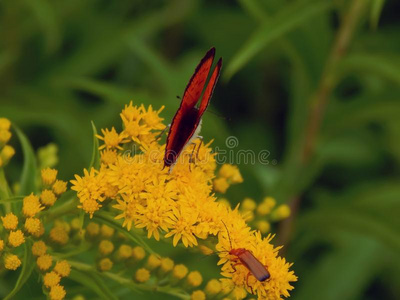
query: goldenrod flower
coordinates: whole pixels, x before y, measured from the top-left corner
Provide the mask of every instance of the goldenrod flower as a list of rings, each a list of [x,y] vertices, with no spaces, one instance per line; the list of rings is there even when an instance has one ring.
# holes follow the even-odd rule
[[[274,198],[270,197],[266,197],[262,202],[257,208],[257,214],[264,216],[270,213],[273,208],[276,204],[276,200]]]
[[[205,289],[206,294],[210,296],[214,296],[218,294],[222,289],[220,281],[216,280],[217,279],[213,279],[207,282]]]
[[[100,227],[99,224],[92,222],[91,222],[87,224],[86,230],[87,234],[91,237],[95,237],[95,236],[99,235],[100,231]]]
[[[60,180],[56,180],[52,187],[53,192],[57,195],[60,195],[66,191],[67,187],[67,182]]]
[[[42,222],[41,223],[40,221],[39,230],[31,234],[35,237],[38,238],[42,236],[44,234],[45,230]]]
[[[99,251],[102,256],[106,256],[113,252],[114,248],[114,246],[112,242],[108,240],[102,240],[99,245]]]
[[[200,286],[203,280],[202,276],[201,275],[198,271],[193,271],[189,273],[186,280],[189,286],[193,287],[197,287]]]
[[[290,216],[291,211],[289,206],[285,204],[281,204],[283,205],[279,205],[271,214],[271,220],[275,221],[279,221],[284,219]]]
[[[98,266],[100,271],[107,271],[111,270],[112,266],[113,266],[113,262],[108,258],[104,258],[99,261]]]
[[[221,293],[225,295],[226,295],[230,294],[233,290],[235,286],[234,287],[234,283],[231,280],[226,278],[222,278],[221,280],[220,278],[221,288]]]
[[[52,206],[56,202],[57,198],[55,194],[54,194],[52,190],[50,190],[44,189],[41,194],[40,197],[41,203],[46,206]]]
[[[111,227],[104,224],[103,224],[100,229],[102,237],[106,238],[110,238],[114,235],[115,229]]]
[[[162,258],[161,261],[160,269],[164,274],[169,272],[172,271],[172,270],[174,266],[174,261],[169,258]]]
[[[1,217],[1,218],[3,225],[4,228],[8,230],[14,230],[17,228],[18,224],[18,217],[12,213],[9,213],[5,215],[7,216]]]
[[[36,218],[27,218],[24,225],[25,229],[28,233],[33,234],[38,233],[41,227],[41,223],[40,219]]]
[[[124,244],[120,246],[118,250],[118,257],[123,260],[130,258],[132,255],[132,247],[128,246],[130,245],[124,245]]]
[[[7,118],[0,118],[0,130],[8,130],[10,129],[11,123]]]
[[[53,271],[52,271],[45,274],[43,279],[44,283],[44,285],[48,288],[59,284],[61,279],[60,275]]]
[[[7,254],[4,259],[4,265],[6,269],[11,270],[15,270],[21,265],[21,261],[16,255],[12,254]]]
[[[7,164],[10,159],[14,156],[15,152],[15,151],[13,147],[9,145],[5,145],[1,151],[0,156],[3,161],[4,164]]]
[[[54,271],[62,277],[68,277],[70,273],[71,269],[70,265],[66,260],[62,260],[57,262],[54,268]]]
[[[244,211],[251,211],[255,210],[255,209],[257,205],[255,201],[253,199],[249,198],[245,198],[242,202],[241,205],[241,209]]]
[[[271,226],[270,223],[264,220],[261,220],[256,223],[256,228],[263,234],[264,234],[270,231]]]
[[[181,264],[179,264],[174,266],[172,274],[174,278],[178,279],[179,280],[183,279],[187,274],[188,273],[188,269],[185,265]]]
[[[145,251],[142,247],[138,246],[137,246],[132,249],[132,257],[137,261],[142,260],[145,256]]]
[[[45,254],[47,250],[47,248],[46,244],[42,241],[37,241],[33,243],[32,248],[32,252],[34,256],[41,256]]]
[[[57,176],[58,171],[55,169],[50,168],[46,168],[41,170],[41,175],[42,181],[44,185],[48,186],[52,185],[55,181]]]
[[[149,270],[148,270],[144,268],[141,268],[137,270],[135,274],[135,280],[140,283],[143,283],[149,280],[150,278],[150,274]]]
[[[126,138],[126,134],[118,134],[113,126],[111,130],[105,129],[100,130],[102,131],[103,137],[99,135],[96,135],[97,138],[104,141],[104,145],[100,146],[99,149],[103,149],[105,148],[110,149],[115,148],[121,150],[123,148],[119,145],[128,141],[124,138]]]
[[[147,261],[146,266],[151,271],[159,267],[161,263],[161,259],[157,256],[153,254],[150,254]]]
[[[191,295],[191,300],[204,300],[206,299],[206,295],[203,291],[199,290],[194,291]]]
[[[69,239],[69,236],[66,230],[63,226],[58,225],[58,226],[53,227],[50,231],[49,236],[52,241],[60,245],[66,245]]]
[[[229,187],[229,184],[226,178],[222,177],[221,177],[213,180],[213,186],[215,191],[221,193],[225,193]]]
[[[59,285],[56,285],[51,287],[49,295],[51,300],[63,300],[66,295],[66,292],[63,286]]]
[[[15,230],[17,231],[12,231],[9,233],[8,242],[12,247],[17,247],[24,243],[25,242],[25,238],[24,235],[21,230]]]
[[[101,151],[101,162],[105,164],[106,165],[111,165],[116,163],[118,158],[117,150],[109,149],[103,149],[105,150]]]
[[[32,193],[30,195],[25,197],[23,200],[23,210],[22,208],[23,214],[27,217],[33,217],[42,210],[45,208],[42,206],[41,205],[38,197]]]
[[[52,263],[53,260],[51,255],[47,254],[45,254],[38,257],[36,263],[37,261],[37,265],[40,270],[44,271],[48,270],[51,267]]]
[[[197,245],[197,240],[194,234],[196,233],[196,227],[198,220],[198,213],[193,212],[189,207],[181,207],[181,210],[175,209],[174,211],[174,215],[172,228],[170,232],[165,235],[166,239],[171,236],[174,236],[173,240],[173,244],[175,247],[181,238],[183,243],[186,247],[190,246]]]
[[[232,165],[228,164],[224,164],[220,169],[219,172],[219,176],[225,178],[232,184],[240,183],[243,182],[243,179],[237,166]]]
[[[4,241],[2,240],[0,240],[0,252],[3,251],[4,247]]]
[[[0,145],[3,145],[7,143],[10,139],[12,135],[10,131],[6,130],[0,129]]]

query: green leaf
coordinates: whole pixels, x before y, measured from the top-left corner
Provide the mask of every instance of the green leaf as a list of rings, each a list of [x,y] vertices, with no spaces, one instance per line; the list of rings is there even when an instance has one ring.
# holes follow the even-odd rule
[[[20,273],[16,283],[13,289],[4,299],[4,300],[8,300],[15,299],[14,297],[18,291],[22,288],[30,276],[35,266],[31,250],[31,242],[28,238],[24,245],[24,257],[22,261],[22,269]]]
[[[20,141],[23,153],[24,161],[22,173],[20,179],[20,188],[17,195],[27,195],[32,192],[36,192],[36,188],[35,183],[37,171],[37,163],[36,159],[35,154],[29,141],[25,135],[17,126],[13,125],[14,128]]]
[[[25,196],[16,196],[14,197],[3,199],[0,200],[0,204],[13,203],[17,203],[22,201],[24,197]]]
[[[88,170],[89,170],[89,172],[92,167],[98,170],[100,166],[100,161],[99,142],[97,136],[96,138],[97,132],[97,130],[95,125],[93,121],[91,121],[93,132],[93,146],[91,162],[90,162]]]
[[[139,235],[136,235],[122,227],[121,224],[111,217],[106,214],[105,212],[99,211],[94,214],[93,218],[99,220],[100,222],[105,224],[111,227],[125,235],[126,237],[135,243],[139,245],[145,249],[150,253],[155,254],[155,253]]]
[[[385,2],[385,0],[373,0],[369,2],[371,2],[370,19],[369,18],[371,28],[374,29],[376,29],[378,25],[379,19],[382,12],[383,7]]]
[[[119,300],[114,294],[108,287],[103,279],[92,271],[80,271],[73,268],[69,276],[70,279],[80,284],[85,286],[89,289],[96,293],[100,298],[107,300]]]
[[[231,60],[226,69],[224,76],[227,81],[257,54],[272,42],[298,27],[303,23],[307,22],[313,17],[329,9],[332,5],[332,1],[314,1],[310,3],[310,1],[296,1],[295,3],[289,4],[270,20],[261,25],[244,44],[242,47]]]

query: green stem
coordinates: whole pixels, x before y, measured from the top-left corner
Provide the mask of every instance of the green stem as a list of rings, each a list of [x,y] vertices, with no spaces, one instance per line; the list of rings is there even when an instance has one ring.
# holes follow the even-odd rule
[[[43,213],[43,214],[47,219],[47,221],[51,221],[56,219],[68,213],[72,212],[77,209],[77,199],[74,197],[67,200],[61,205],[53,208]]]
[[[7,199],[11,197],[12,193],[5,176],[4,169],[2,168],[0,168],[0,199]],[[11,203],[4,203],[4,212],[7,213],[11,212]]]
[[[71,266],[72,267],[80,271],[89,272],[95,272],[95,273],[108,278],[122,285],[129,286],[144,291],[148,291],[159,292],[170,295],[175,296],[181,299],[186,300],[190,299],[190,296],[182,290],[177,288],[173,288],[169,286],[164,286],[141,284],[135,284],[132,280],[110,272],[98,272],[95,268],[90,265],[79,262],[73,261],[68,261]]]

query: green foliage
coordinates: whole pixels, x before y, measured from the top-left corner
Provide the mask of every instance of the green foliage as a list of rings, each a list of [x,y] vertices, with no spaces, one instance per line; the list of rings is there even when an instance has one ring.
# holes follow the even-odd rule
[[[21,0],[0,3],[0,116],[12,120],[17,138],[11,144],[20,152],[7,167],[7,178],[0,169],[0,203],[3,211],[20,204],[22,197],[13,197],[7,182],[20,182],[19,196],[34,191],[37,169],[34,151],[50,142],[56,143],[60,150],[59,176],[67,181],[87,166],[99,167],[97,129],[119,124],[118,113],[129,100],[158,108],[165,104],[164,116],[168,124],[179,105],[176,95],[181,95],[200,57],[213,45],[224,60],[222,79],[218,84],[210,106],[229,121],[210,114],[204,116],[202,135],[206,141],[215,138],[214,146],[227,150],[224,140],[229,136],[236,136],[241,144],[234,149],[270,150],[269,164],[239,164],[245,182],[231,189],[226,196],[234,205],[247,196],[260,200],[269,194],[282,203],[292,204],[293,220],[271,230],[278,234],[275,243],[283,243],[286,259],[295,262],[294,269],[299,278],[291,299],[396,299],[400,274],[400,167],[400,38],[397,0],[370,0],[334,1],[323,0],[269,1],[265,0],[215,1],[182,0],[166,1],[79,1]],[[87,272],[75,267],[66,286],[69,298],[81,293],[79,285],[88,286],[87,298],[130,299],[133,288],[117,297],[118,288],[96,271]],[[18,277],[1,276],[0,295],[12,299],[43,297],[41,289],[31,291],[28,279],[34,266],[26,264],[29,244],[25,244],[24,260]],[[332,57],[337,35],[354,2],[362,8],[347,46],[340,49],[336,63],[327,71],[327,63]],[[327,79],[326,104],[320,112],[311,154],[304,155],[312,112],[322,97],[318,92]],[[215,277],[215,264],[209,261],[190,260],[186,252],[175,259],[202,271],[205,278]],[[128,233],[127,238],[150,251],[167,254],[170,250],[158,245],[149,245],[138,235]],[[120,224],[106,215],[94,215],[118,231]],[[144,292],[140,299],[154,299],[154,294]]]

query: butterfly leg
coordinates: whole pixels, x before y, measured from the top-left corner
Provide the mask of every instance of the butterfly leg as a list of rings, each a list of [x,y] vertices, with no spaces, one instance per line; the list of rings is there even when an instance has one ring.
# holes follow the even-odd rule
[[[204,138],[202,137],[204,136],[198,136],[198,137],[200,140],[199,146],[198,146],[196,155],[196,159],[199,160],[199,155],[200,149],[203,143]]]
[[[171,124],[168,124],[161,132],[160,134],[156,136],[156,140],[157,142],[166,131],[168,129],[171,127]]]
[[[192,162],[193,164],[194,162],[193,156],[196,149],[196,145],[197,144],[193,143],[193,149],[190,155],[189,162],[189,170],[192,171],[191,166]]]

